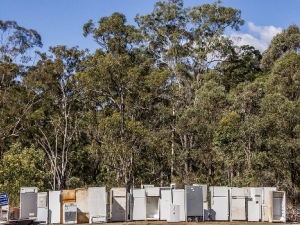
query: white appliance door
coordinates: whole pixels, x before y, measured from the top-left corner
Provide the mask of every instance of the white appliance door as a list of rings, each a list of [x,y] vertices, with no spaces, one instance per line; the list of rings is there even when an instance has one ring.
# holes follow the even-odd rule
[[[252,199],[253,202],[254,200],[253,206],[252,206],[253,208],[255,204],[256,205],[255,208],[256,206],[259,210],[259,216],[258,220],[255,219],[257,218],[252,218],[256,220],[253,221],[260,221],[262,220],[262,188],[249,188],[250,190],[250,195]],[[248,207],[248,213],[249,215],[249,205]],[[248,220],[249,220],[249,216],[248,215]],[[256,214],[256,209],[255,212]]]
[[[272,191],[276,191],[276,187],[263,187],[262,205],[262,222],[269,222],[270,218],[270,192]]]
[[[248,201],[248,221],[252,222],[256,222],[260,221],[260,205],[257,200],[256,202],[253,198],[252,201]]]
[[[132,220],[146,220],[146,198],[144,197],[135,197],[137,198],[133,198],[133,211]]]
[[[262,204],[266,206],[269,206],[270,204],[270,192],[272,191],[276,191],[276,187],[264,187],[263,190],[263,200]]]
[[[172,199],[171,190],[161,190],[160,207],[160,220],[167,220],[167,219],[169,216],[169,212],[170,204],[172,204]]]
[[[76,189],[76,195],[77,213],[77,222],[80,223],[88,223],[89,221],[89,215],[88,198],[88,189]]]
[[[60,212],[61,208],[60,198],[61,192],[59,191],[49,191],[49,223],[52,224],[60,224],[61,210]]]
[[[126,197],[113,197],[112,202],[111,209],[111,220],[114,221],[125,221],[126,219]]]
[[[40,223],[42,224],[47,224],[48,222],[48,208],[43,208],[39,207],[37,210],[37,220],[40,221],[44,221],[42,222]]]
[[[98,219],[93,219],[94,217],[97,218],[102,218],[101,222],[102,221],[106,222],[107,218],[107,199],[106,188],[104,187],[92,187],[88,188],[88,207],[90,218],[90,223]]]
[[[185,193],[184,189],[175,189],[177,190],[173,190],[173,204],[175,205],[179,205],[180,207],[179,206],[180,214],[180,221],[185,221]]]
[[[160,195],[160,188],[158,187],[154,187],[152,188],[148,188],[144,189],[146,190],[146,196],[151,197],[159,197]]]
[[[235,220],[240,221],[246,220],[245,203],[245,198],[241,197],[234,199],[236,198],[231,199],[231,220]]]
[[[245,197],[245,189],[243,188],[231,188],[231,196],[234,196]]]
[[[38,194],[38,198],[37,207],[40,208],[38,207],[43,208],[47,208],[48,205],[47,200],[47,192],[39,192]]]
[[[179,222],[180,220],[180,205],[170,204],[169,209],[169,213],[168,220],[166,221],[171,222]]]
[[[229,211],[228,206],[228,197],[213,197],[212,195],[211,208],[211,212],[212,220],[221,221],[228,221],[228,215]]]
[[[227,198],[228,194],[228,187],[220,186],[215,186],[213,187],[212,188],[212,195],[215,196],[221,196],[225,197],[226,196]]]
[[[134,189],[133,188],[132,193],[133,198],[140,197],[145,197],[146,195],[146,190],[144,189]]]

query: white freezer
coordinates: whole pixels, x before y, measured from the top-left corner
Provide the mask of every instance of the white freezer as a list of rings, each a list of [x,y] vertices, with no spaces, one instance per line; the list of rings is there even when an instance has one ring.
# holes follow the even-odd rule
[[[77,208],[77,223],[88,223],[89,221],[89,215],[88,198],[88,189],[84,188],[79,188],[75,190],[75,196]]]
[[[263,187],[262,194],[262,222],[269,222],[270,218],[270,193],[271,191],[275,191],[277,190],[276,187]]]
[[[246,220],[246,212],[245,203],[246,205],[245,196],[245,189],[243,188],[237,188],[233,187],[231,188],[230,189],[230,220],[233,221],[242,221]]]
[[[141,221],[142,220],[146,220],[146,193],[145,189],[133,189],[132,192],[132,202],[133,200],[132,209],[132,220],[137,220]]]
[[[229,220],[228,216],[229,212],[228,201],[228,197],[212,197],[211,202],[211,211],[210,209],[211,216],[211,220],[220,221],[227,221]]]
[[[110,191],[110,211],[111,217],[110,215],[111,221],[126,221],[126,208],[127,204],[126,193],[126,189],[124,188],[112,188]]]
[[[174,189],[173,192],[173,203],[174,205],[178,205],[180,206],[179,209],[180,213],[179,220],[181,221],[185,221],[186,216],[185,213],[185,190],[183,189]]]
[[[107,222],[107,198],[106,187],[89,187],[88,190],[88,203],[89,219],[89,223],[106,222]]]
[[[160,192],[160,188],[158,187],[154,187],[154,185],[151,187],[145,187],[146,193],[146,220],[159,220],[159,204]]]
[[[48,222],[48,199],[47,192],[40,192],[38,193],[37,212],[37,220],[40,221],[45,221],[45,222],[41,224],[47,224]]]
[[[171,190],[161,190],[160,207],[159,205],[160,213],[160,220],[167,220],[169,216],[169,208],[171,203],[172,205],[172,197]]]
[[[262,188],[249,188],[250,191],[250,195],[248,201],[248,221],[252,222],[256,222],[261,221],[261,211],[262,193]]]
[[[49,217],[49,223],[52,224],[60,224],[61,210],[61,204],[60,200],[61,196],[61,192],[59,191],[49,191],[49,214],[48,219]]]
[[[146,220],[146,199],[145,197],[143,198],[134,198],[133,201],[132,220],[134,220],[142,221]]]
[[[212,186],[210,187],[211,199],[211,211],[210,209],[211,216],[211,220],[216,221],[227,221],[230,219],[228,218],[229,212],[229,204],[228,187],[222,186]]]

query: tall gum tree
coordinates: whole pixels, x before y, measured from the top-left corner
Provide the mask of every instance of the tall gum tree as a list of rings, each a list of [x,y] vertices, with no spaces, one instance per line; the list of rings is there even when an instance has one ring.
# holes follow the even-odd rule
[[[300,30],[298,26],[294,24],[292,24],[286,29],[281,33],[276,35],[272,40],[269,46],[265,52],[263,53],[263,57],[261,63],[261,67],[266,71],[271,71],[274,64],[277,59],[278,59],[285,53],[292,50],[299,52],[300,48]]]
[[[24,65],[29,63],[30,58],[27,53],[31,50],[42,46],[41,37],[35,30],[25,28],[20,26],[14,21],[4,21],[0,20],[0,112],[2,119],[0,122],[0,160],[3,154],[16,139],[21,138],[22,134],[26,133],[26,129],[24,122],[24,120],[28,114],[29,116],[32,106],[38,102],[33,92],[22,85],[22,80],[27,73],[29,68]]]
[[[70,169],[69,164],[72,153],[72,151],[76,151],[76,140],[80,139],[79,122],[82,118],[82,114],[83,106],[80,102],[80,92],[76,87],[76,81],[73,75],[82,70],[81,63],[85,56],[85,51],[78,50],[77,47],[68,48],[65,46],[50,47],[51,57],[41,54],[41,58],[31,70],[24,80],[25,85],[34,91],[36,95],[40,100],[40,104],[35,106],[32,113],[28,118],[34,125],[35,129],[34,133],[35,139],[40,147],[45,151],[51,169],[52,177],[51,185],[53,190],[58,189],[63,189],[67,178],[70,174]]]
[[[182,116],[187,108],[192,105],[195,99],[195,91],[201,84],[203,74],[207,72],[214,63],[221,61],[232,43],[229,39],[223,36],[225,29],[229,28],[238,30],[239,26],[243,24],[240,11],[229,7],[224,7],[220,5],[221,1],[211,4],[206,4],[185,9],[183,0],[169,0],[167,1],[160,1],[155,4],[154,9],[151,14],[143,15],[137,15],[135,19],[143,36],[143,46],[153,57],[157,66],[166,68],[169,72],[169,97],[172,104],[172,113],[173,119],[170,125],[171,130],[170,135],[171,143],[170,148],[172,153],[171,172],[171,176],[176,176],[181,170],[176,171],[174,167],[175,158],[175,149],[184,149],[188,150],[183,143],[195,141],[195,136],[190,132],[182,133],[185,128],[181,128],[176,125],[176,121]],[[187,140],[183,142],[179,140]],[[176,131],[177,127],[180,130]]]
[[[116,184],[122,184],[132,188],[135,174],[142,174],[135,169],[139,161],[140,152],[145,149],[145,143],[148,135],[145,129],[145,124],[139,120],[145,116],[154,109],[151,104],[155,104],[161,96],[154,96],[157,91],[161,93],[162,88],[165,84],[165,73],[158,68],[153,68],[153,60],[139,50],[137,47],[140,40],[140,35],[137,29],[130,25],[127,25],[125,16],[119,13],[114,13],[109,17],[104,17],[99,20],[98,27],[91,21],[84,25],[84,36],[91,35],[100,47],[90,59],[87,69],[79,75],[83,85],[83,89],[86,96],[93,99],[92,111],[94,111],[96,128],[99,134],[93,137],[97,139],[98,146],[104,158],[103,163],[107,170],[114,171]],[[153,85],[153,78],[158,82]]]

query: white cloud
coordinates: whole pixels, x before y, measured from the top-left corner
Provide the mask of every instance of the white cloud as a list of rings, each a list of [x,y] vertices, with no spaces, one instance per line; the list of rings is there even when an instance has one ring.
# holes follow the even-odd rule
[[[235,41],[235,43],[240,46],[243,45],[249,45],[253,46],[261,52],[265,51],[269,45],[273,37],[278,34],[282,32],[282,28],[278,27],[270,26],[256,26],[254,23],[250,22],[246,25],[248,25],[249,33],[233,33],[229,36]]]

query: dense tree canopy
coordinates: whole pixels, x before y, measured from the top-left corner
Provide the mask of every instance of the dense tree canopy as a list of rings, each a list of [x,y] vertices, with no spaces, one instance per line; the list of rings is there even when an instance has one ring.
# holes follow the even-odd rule
[[[83,25],[84,36],[91,36],[100,47],[92,54],[77,47],[51,46],[48,52],[36,52],[37,61],[31,61],[29,50],[42,46],[41,37],[36,31],[18,26],[14,21],[0,21],[0,110],[2,118],[0,124],[0,192],[9,192],[16,200],[20,186],[37,186],[42,190],[97,185],[131,187],[138,186],[142,183],[164,186],[174,182],[181,186],[194,183],[205,183],[209,185],[248,186],[274,186],[286,191],[291,202],[295,203],[300,201],[300,54],[300,29],[295,23],[274,37],[266,51],[262,54],[252,46],[238,46],[224,34],[226,30],[238,30],[243,23],[240,10],[223,6],[221,2],[185,8],[182,0],[157,1],[151,14],[136,16],[134,25],[127,24],[125,15],[116,12],[110,16],[100,18],[96,25],[92,20]]]

